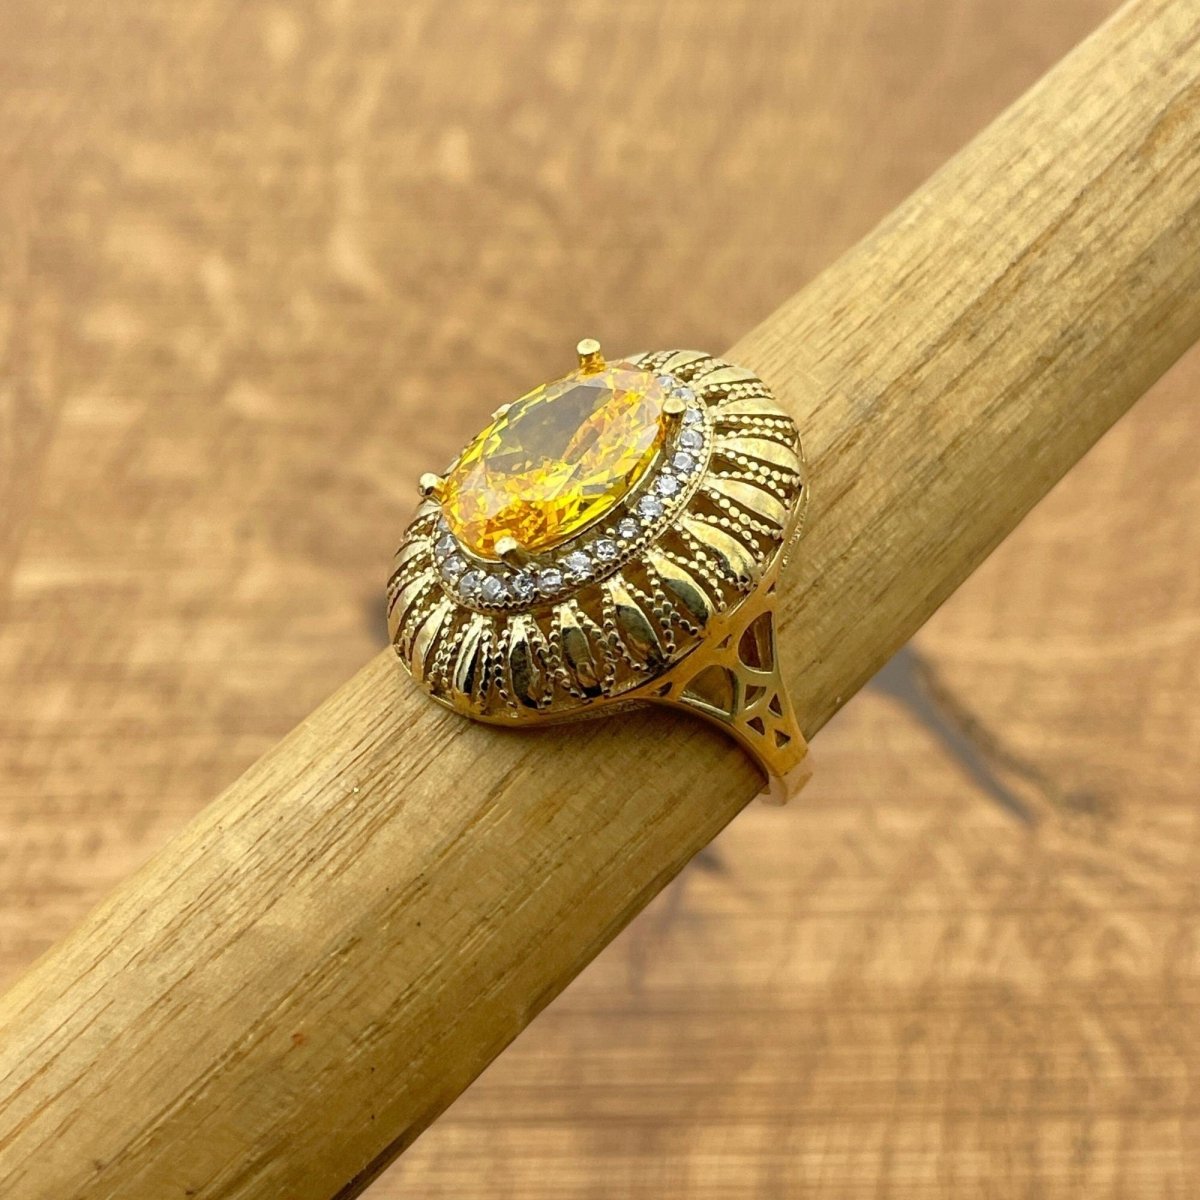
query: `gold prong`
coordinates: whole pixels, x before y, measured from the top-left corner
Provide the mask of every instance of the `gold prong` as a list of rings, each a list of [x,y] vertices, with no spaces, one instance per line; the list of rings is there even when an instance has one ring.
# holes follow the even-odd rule
[[[427,499],[442,499],[445,481],[443,477],[435,473],[425,472],[418,479],[418,490],[421,497]]]
[[[495,541],[495,549],[500,558],[508,565],[514,567],[521,567],[527,564],[530,560],[528,553],[515,537],[508,535],[503,535]]]
[[[493,419],[498,419],[504,416],[510,409],[512,407],[512,403],[506,403],[493,410],[491,415]]]
[[[577,352],[580,370],[586,373],[593,373],[604,369],[605,363],[600,344],[595,338],[585,338],[577,344]]]
[[[677,418],[683,415],[687,408],[685,400],[678,396],[672,395],[667,398],[663,404],[663,412],[670,417]]]

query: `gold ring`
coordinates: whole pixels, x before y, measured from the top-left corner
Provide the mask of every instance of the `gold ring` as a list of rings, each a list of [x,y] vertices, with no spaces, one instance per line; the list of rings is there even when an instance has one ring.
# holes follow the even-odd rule
[[[798,430],[757,375],[699,351],[657,351],[606,363],[597,341],[583,340],[574,372],[501,407],[445,473],[420,476],[421,502],[396,555],[387,589],[388,623],[393,646],[409,673],[435,700],[473,719],[504,725],[565,722],[651,703],[684,708],[726,729],[751,753],[769,780],[769,797],[783,803],[806,780],[806,747],[779,669],[774,611],[779,573],[803,527],[808,491]]]

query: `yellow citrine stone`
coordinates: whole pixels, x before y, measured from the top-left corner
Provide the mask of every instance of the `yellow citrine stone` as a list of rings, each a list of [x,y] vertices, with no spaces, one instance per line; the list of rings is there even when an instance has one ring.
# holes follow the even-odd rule
[[[467,446],[446,478],[441,504],[448,523],[459,540],[482,557],[497,558],[497,540],[512,536],[525,551],[534,552],[554,546],[605,514],[627,494],[653,461],[665,436],[663,405],[667,394],[655,374],[628,363],[614,363],[592,371],[582,370],[537,388],[513,403]]]

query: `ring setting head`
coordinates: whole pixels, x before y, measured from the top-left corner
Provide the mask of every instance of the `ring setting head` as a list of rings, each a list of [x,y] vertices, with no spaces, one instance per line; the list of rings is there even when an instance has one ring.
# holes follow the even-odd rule
[[[800,531],[808,497],[797,427],[755,374],[699,351],[658,351],[607,363],[596,341],[583,340],[575,371],[501,407],[444,474],[420,477],[421,502],[397,553],[387,591],[389,633],[401,662],[435,700],[475,719],[502,724],[561,722],[595,715],[602,707],[651,702],[687,708],[733,732],[776,784],[797,766],[806,749],[779,674],[773,624],[775,582],[788,546]]]

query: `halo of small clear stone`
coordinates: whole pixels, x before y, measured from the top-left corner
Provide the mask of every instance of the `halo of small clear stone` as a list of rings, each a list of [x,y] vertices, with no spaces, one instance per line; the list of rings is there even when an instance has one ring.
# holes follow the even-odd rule
[[[516,568],[479,559],[459,543],[443,518],[439,518],[431,534],[431,551],[445,590],[461,603],[486,612],[528,608],[532,603],[559,600],[586,584],[609,575],[657,538],[686,504],[700,482],[711,447],[712,431],[705,404],[692,387],[674,376],[660,373],[658,378],[667,394],[683,399],[688,406],[681,415],[678,431],[659,464],[624,501],[619,516],[552,551],[550,558],[540,556],[526,567]]]

